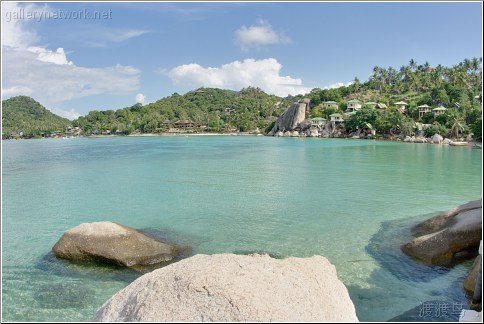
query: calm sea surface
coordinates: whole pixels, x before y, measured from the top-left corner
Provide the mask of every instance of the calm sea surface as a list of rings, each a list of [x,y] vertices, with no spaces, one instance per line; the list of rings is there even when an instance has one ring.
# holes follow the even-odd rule
[[[113,221],[142,230],[171,242],[191,246],[194,253],[242,253],[265,251],[277,257],[323,255],[336,266],[339,277],[348,288],[360,321],[385,321],[430,299],[465,304],[466,298],[461,287],[469,262],[447,269],[422,267],[400,253],[399,245],[410,238],[408,228],[414,223],[438,212],[481,197],[482,177],[482,153],[479,149],[393,142],[335,139],[308,139],[234,136],[200,137],[128,137],[57,140],[3,141],[2,204],[2,320],[7,321],[87,321],[107,299],[138,276],[136,272],[112,267],[84,266],[56,260],[49,251],[65,231],[84,222]]]

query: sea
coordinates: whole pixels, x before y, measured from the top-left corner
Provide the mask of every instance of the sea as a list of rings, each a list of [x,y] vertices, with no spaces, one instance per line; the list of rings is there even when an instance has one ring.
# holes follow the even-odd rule
[[[225,253],[267,253],[276,258],[323,255],[335,266],[340,280],[346,285],[360,321],[386,321],[421,306],[420,317],[426,317],[431,312],[442,321],[447,319],[444,315],[468,308],[468,298],[461,286],[473,260],[466,261],[451,268],[425,266],[401,253],[399,246],[412,238],[410,228],[418,222],[459,205],[482,197],[482,151],[476,148],[370,140],[303,138],[284,138],[257,136],[174,136],[170,137],[123,137],[15,140],[2,141],[2,321],[89,321],[99,307],[144,272],[112,266],[74,263],[56,259],[51,250],[64,231],[85,222],[113,221],[138,229],[154,237],[185,247],[187,255]],[[439,312],[438,301],[447,302],[446,313]],[[435,309],[421,307],[430,301]]]

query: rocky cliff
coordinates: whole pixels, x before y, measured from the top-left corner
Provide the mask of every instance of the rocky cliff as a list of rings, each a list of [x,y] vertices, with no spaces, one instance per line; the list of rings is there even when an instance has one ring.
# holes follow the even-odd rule
[[[294,131],[306,118],[306,114],[309,110],[310,100],[308,99],[302,99],[288,107],[285,111],[277,120],[272,130],[267,135],[272,136],[280,132]]]

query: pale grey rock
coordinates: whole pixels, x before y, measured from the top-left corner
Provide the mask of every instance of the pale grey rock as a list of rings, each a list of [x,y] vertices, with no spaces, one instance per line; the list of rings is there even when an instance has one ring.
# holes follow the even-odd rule
[[[91,320],[113,322],[121,321],[138,322],[324,322],[358,322],[353,304],[346,288],[337,277],[335,267],[324,257],[274,259],[266,255],[248,255],[219,254],[217,255],[197,255],[144,275],[113,296],[97,312]]]
[[[285,137],[289,137],[293,134],[289,131],[287,131],[283,133],[283,136]]]
[[[299,132],[297,131],[293,131],[291,134],[292,137],[299,137]]]
[[[443,137],[439,134],[435,133],[437,134],[434,134],[431,138],[430,142],[436,144],[441,144],[443,140]]]
[[[448,145],[453,141],[449,140],[451,139],[445,138],[442,143],[442,144],[447,145]]]
[[[277,131],[279,132],[276,132],[275,136],[281,137],[282,135],[283,137],[283,132],[281,131]]]
[[[288,131],[292,131],[299,127],[302,122],[306,120],[306,112],[309,107],[309,99],[303,99],[295,103],[288,107],[285,111],[277,120],[274,126],[268,134],[275,134],[279,131],[285,132]]]
[[[317,137],[319,136],[319,132],[318,129],[311,128],[309,131],[310,131],[310,132],[309,136],[312,137]]]
[[[104,263],[110,263],[130,267],[151,265],[172,260],[178,253],[177,248],[149,237],[141,233],[136,230],[122,225],[110,222],[95,222],[93,223],[84,223],[64,232],[62,236],[53,248],[54,255],[59,258],[76,261],[94,261]]]
[[[412,138],[410,136],[406,136],[404,140],[402,141],[407,142],[413,142]]]

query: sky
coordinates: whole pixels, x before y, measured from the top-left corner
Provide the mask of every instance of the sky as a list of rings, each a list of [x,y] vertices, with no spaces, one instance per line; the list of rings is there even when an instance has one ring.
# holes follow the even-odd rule
[[[283,96],[308,93],[312,88],[329,88],[349,84],[356,77],[363,82],[370,77],[374,66],[399,68],[413,59],[419,64],[452,66],[467,58],[482,57],[482,2],[476,2],[251,2],[135,2],[22,2],[2,2],[2,100],[19,95],[30,96],[58,115],[72,120],[93,110],[121,109],[139,103],[146,104],[176,93],[182,94],[202,86],[238,90],[249,86],[258,87],[268,93]]]

